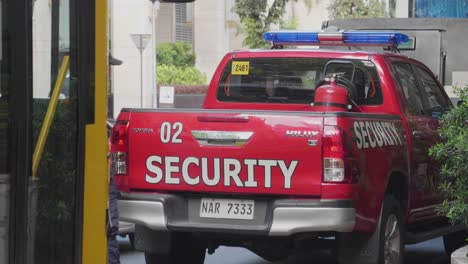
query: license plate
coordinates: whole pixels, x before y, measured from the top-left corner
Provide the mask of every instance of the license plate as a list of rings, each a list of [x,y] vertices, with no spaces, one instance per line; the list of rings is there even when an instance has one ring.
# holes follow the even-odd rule
[[[252,220],[254,215],[254,200],[246,200],[224,199],[212,199],[202,198],[200,206],[200,217],[209,218],[235,219]]]

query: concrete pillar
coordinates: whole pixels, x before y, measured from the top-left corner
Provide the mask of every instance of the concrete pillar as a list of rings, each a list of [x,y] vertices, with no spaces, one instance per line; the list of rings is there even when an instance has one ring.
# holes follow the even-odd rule
[[[204,0],[194,2],[194,47],[197,55],[196,62],[196,67],[207,75],[207,81],[209,82],[217,66],[223,57],[228,51],[229,45],[228,41],[229,35],[229,31],[226,26],[225,19],[227,10],[225,10],[225,0]]]
[[[152,40],[150,39],[142,55],[143,62],[140,70],[141,57],[140,53],[132,39],[131,34],[150,34],[152,39],[153,32],[152,25],[152,3],[148,0],[115,0],[110,2],[112,5],[112,10],[111,17],[112,25],[110,34],[111,38],[112,55],[117,58],[123,61],[122,65],[112,67],[112,83],[114,95],[114,116],[117,116],[121,109],[125,107],[137,108],[141,107],[140,95],[141,85],[141,70],[143,74],[143,107],[146,108],[152,107],[153,97],[153,77],[154,71],[153,63]]]

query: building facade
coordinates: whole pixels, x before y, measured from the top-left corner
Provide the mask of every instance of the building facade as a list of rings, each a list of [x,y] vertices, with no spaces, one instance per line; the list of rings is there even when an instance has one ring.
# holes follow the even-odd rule
[[[110,2],[110,43],[112,54],[124,62],[121,66],[111,69],[112,82],[110,90],[114,95],[114,117],[122,107],[156,107],[156,76],[155,46],[160,43],[182,41],[192,44],[196,55],[196,67],[207,76],[207,82],[209,82],[219,62],[227,52],[247,48],[243,43],[244,36],[240,30],[242,26],[238,17],[234,10],[235,0],[205,0],[192,3],[153,3],[149,0],[115,0]],[[388,10],[393,9],[395,18],[422,18],[426,17],[451,18],[468,18],[468,0],[384,0]],[[313,0],[308,8],[304,1],[291,1],[287,4],[285,20],[294,19],[298,30],[320,30],[323,22],[329,19],[328,7],[333,0]],[[150,35],[150,42],[140,55],[132,39],[131,34],[145,34]],[[144,97],[143,104],[140,99],[142,93]]]
[[[126,107],[137,108],[142,108],[155,107],[156,90],[155,65],[155,51],[154,24],[157,14],[157,5],[148,0],[115,0],[109,2],[109,35],[110,43],[109,45],[112,56],[122,61],[122,65],[110,67],[109,72],[110,84],[109,89],[109,93],[113,99],[112,109],[109,110],[112,116],[116,117],[122,108]]]

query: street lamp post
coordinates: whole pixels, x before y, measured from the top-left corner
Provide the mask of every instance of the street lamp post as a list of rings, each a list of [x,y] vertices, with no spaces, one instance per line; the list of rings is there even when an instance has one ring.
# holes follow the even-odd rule
[[[152,41],[152,52],[153,62],[152,60],[153,65],[153,69],[152,73],[153,79],[153,106],[154,108],[158,108],[159,103],[158,102],[158,96],[157,75],[157,64],[156,43],[156,35],[157,31],[156,24],[157,11],[159,10],[159,0],[150,0],[152,3],[152,32],[153,36]]]
[[[140,107],[143,108],[143,96],[144,98],[143,89],[143,52],[145,49],[151,37],[151,34],[131,34],[132,39],[133,41],[140,53]]]

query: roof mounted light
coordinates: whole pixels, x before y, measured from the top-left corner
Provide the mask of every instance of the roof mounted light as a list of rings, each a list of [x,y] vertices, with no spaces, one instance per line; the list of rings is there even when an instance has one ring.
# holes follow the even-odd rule
[[[263,34],[263,38],[267,41],[273,42],[274,45],[312,45],[319,43],[318,34],[317,32],[313,32],[291,31],[270,31]]]
[[[270,31],[263,34],[264,40],[272,42],[274,46],[283,45],[291,45],[293,46],[300,45],[323,46],[321,45],[354,46],[390,46],[395,47],[399,44],[408,41],[408,36],[404,34],[392,31],[347,30],[343,31],[337,30],[335,31],[323,31],[319,32],[301,31]]]

